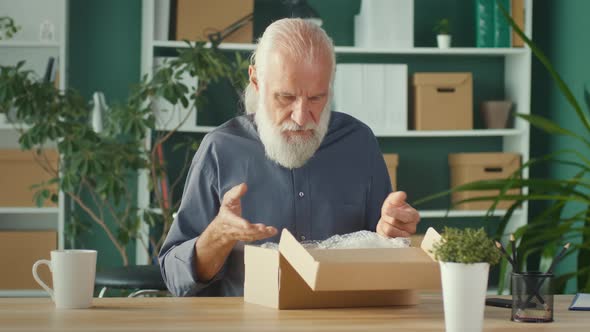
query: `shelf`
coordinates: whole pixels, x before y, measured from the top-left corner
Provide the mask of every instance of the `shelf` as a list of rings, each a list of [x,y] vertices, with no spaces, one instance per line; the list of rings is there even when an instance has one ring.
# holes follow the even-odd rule
[[[0,123],[0,130],[11,130],[15,131],[19,129],[26,129],[30,128],[30,126],[22,124],[4,123]]]
[[[227,50],[246,51],[253,51],[255,48],[255,44],[239,43],[223,43],[219,45],[219,49]],[[170,48],[174,49],[179,48],[188,48],[186,41],[159,41],[153,41],[153,46],[156,48]],[[207,43],[207,47],[210,47],[212,45],[209,43]]]
[[[19,48],[58,48],[60,47],[60,43],[56,42],[52,42],[30,41],[20,41],[11,40],[7,41],[0,41],[0,48],[4,47]]]
[[[0,298],[3,297],[36,297],[34,298],[41,297],[49,297],[48,293],[43,290],[39,289],[41,290],[0,290]]]
[[[483,217],[487,215],[487,210],[452,210],[448,212],[448,217]],[[443,218],[447,216],[447,209],[443,210],[425,210],[419,211],[421,218]],[[493,216],[499,217],[503,216],[506,212],[506,210],[497,210],[493,212]],[[519,214],[521,212],[517,210],[513,215]]]
[[[409,130],[405,132],[393,133],[381,133],[377,132],[374,134],[378,137],[473,137],[506,136],[515,136],[523,134],[524,130],[514,129],[476,129],[472,130],[440,130],[425,131]]]
[[[0,207],[0,214],[56,214],[60,211],[58,207],[44,207],[40,208],[34,207]]]
[[[442,49],[430,47],[422,47],[398,49],[374,48],[365,48],[350,46],[336,46],[334,51],[338,54],[382,54],[415,55],[466,55],[489,56],[500,56],[511,55],[526,54],[530,51],[525,48],[474,48],[476,47]],[[246,51],[253,51],[256,45],[243,43],[222,43],[218,48],[223,50]],[[154,48],[186,48],[187,44],[183,41],[153,41]],[[210,43],[206,44],[210,47]]]
[[[424,55],[466,55],[489,56],[500,56],[520,54],[526,54],[527,49],[521,48],[468,48],[454,48],[442,49],[430,47],[419,47],[404,49],[365,48],[346,46],[337,46],[334,51],[338,54],[375,54]]]
[[[391,133],[383,133],[377,132],[374,134],[378,137],[477,137],[510,136],[515,136],[524,134],[524,131],[519,129],[477,129],[473,130],[462,130],[420,131],[410,130],[405,132]],[[218,127],[214,126],[194,126],[192,127],[185,127],[177,130],[179,132],[207,133]],[[158,130],[171,130],[167,128],[158,128]]]

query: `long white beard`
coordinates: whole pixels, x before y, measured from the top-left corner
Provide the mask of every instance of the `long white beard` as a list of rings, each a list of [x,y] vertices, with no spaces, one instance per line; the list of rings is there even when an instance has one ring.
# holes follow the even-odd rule
[[[258,101],[258,106],[255,115],[255,121],[257,125],[260,138],[265,148],[265,152],[267,157],[282,166],[289,169],[298,168],[302,166],[312,157],[319,147],[327,132],[331,113],[330,108],[330,101],[328,100],[324,109],[321,113],[319,123],[309,123],[304,126],[300,126],[291,120],[287,120],[280,125],[275,125],[272,121],[268,111],[263,102],[264,98],[261,96]],[[309,129],[313,130],[313,135],[309,137],[292,136],[287,138],[281,131],[290,130],[307,130]]]

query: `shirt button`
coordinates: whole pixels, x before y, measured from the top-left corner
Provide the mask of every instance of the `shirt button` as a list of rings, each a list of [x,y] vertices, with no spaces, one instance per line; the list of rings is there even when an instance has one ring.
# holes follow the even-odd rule
[[[302,242],[303,241],[306,239],[305,236],[302,235],[301,238]]]
[[[299,192],[299,197],[304,197],[304,193],[303,192]]]

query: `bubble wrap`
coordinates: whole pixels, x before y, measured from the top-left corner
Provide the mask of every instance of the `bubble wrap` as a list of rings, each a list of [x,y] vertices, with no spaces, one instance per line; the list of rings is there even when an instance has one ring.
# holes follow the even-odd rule
[[[356,232],[340,235],[335,235],[323,241],[305,241],[301,243],[306,249],[348,249],[371,248],[402,248],[410,246],[410,238],[386,238],[374,232],[364,230]],[[276,243],[268,242],[261,245],[261,247],[271,249],[278,250],[278,244]]]

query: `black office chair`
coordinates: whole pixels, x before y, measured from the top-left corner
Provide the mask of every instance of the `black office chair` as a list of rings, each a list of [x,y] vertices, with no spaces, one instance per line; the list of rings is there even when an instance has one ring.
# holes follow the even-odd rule
[[[98,297],[101,299],[109,288],[118,289],[135,290],[127,297],[135,297],[149,295],[169,295],[169,293],[163,279],[158,265],[136,265],[109,269],[96,272],[95,287],[102,287]]]

